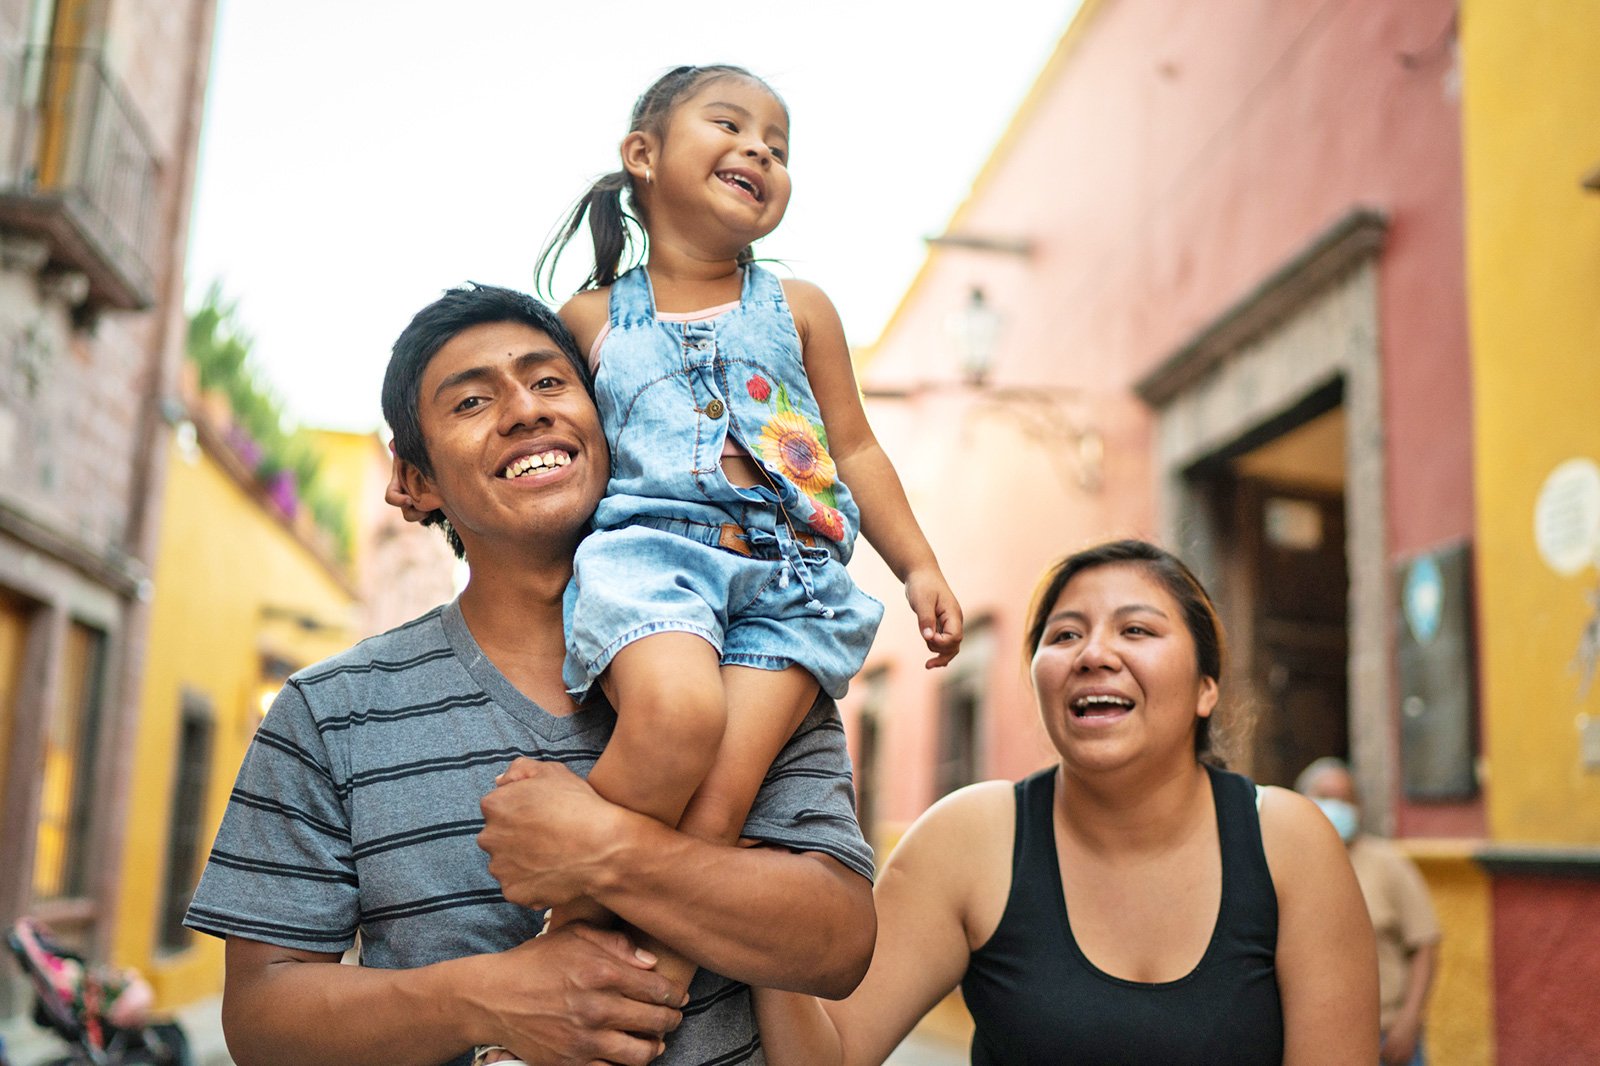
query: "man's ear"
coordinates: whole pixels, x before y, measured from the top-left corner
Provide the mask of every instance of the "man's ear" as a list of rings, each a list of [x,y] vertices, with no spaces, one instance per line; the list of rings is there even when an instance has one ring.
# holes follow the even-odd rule
[[[629,133],[621,142],[620,153],[624,168],[636,182],[648,185],[653,183],[654,177],[653,171],[659,152],[659,145],[655,136],[645,131],[636,130]]]
[[[422,522],[435,510],[439,509],[440,502],[430,479],[413,464],[395,456],[392,460],[391,477],[385,491],[385,502],[400,509],[407,522]]]

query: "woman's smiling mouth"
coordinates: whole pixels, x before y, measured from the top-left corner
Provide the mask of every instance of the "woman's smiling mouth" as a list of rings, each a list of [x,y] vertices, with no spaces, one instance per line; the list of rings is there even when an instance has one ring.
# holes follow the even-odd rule
[[[1113,694],[1087,694],[1072,700],[1069,706],[1074,717],[1080,718],[1114,716],[1129,712],[1135,703],[1129,698]]]

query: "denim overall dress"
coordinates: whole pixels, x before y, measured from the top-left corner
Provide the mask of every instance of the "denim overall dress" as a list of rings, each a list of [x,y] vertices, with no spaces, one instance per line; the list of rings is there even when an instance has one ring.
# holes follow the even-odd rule
[[[805,373],[794,321],[776,276],[753,265],[745,267],[739,305],[714,318],[691,322],[658,321],[648,274],[636,267],[611,287],[609,324],[594,385],[611,459],[611,478],[590,533],[577,550],[564,608],[568,652],[563,681],[576,697],[585,694],[621,647],[655,632],[678,631],[700,635],[718,650],[721,664],[780,670],[796,664],[810,671],[826,694],[838,698],[863,664],[884,607],[856,587],[844,570],[859,527],[859,511],[826,451],[826,433]],[[768,484],[747,488],[731,485],[720,463],[730,434],[764,471]]]

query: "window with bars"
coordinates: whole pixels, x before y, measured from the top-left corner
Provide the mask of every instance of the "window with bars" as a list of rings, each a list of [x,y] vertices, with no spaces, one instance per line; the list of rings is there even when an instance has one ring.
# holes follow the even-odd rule
[[[987,620],[968,623],[960,652],[947,669],[947,676],[940,689],[937,752],[934,774],[934,799],[979,780],[982,770],[981,750],[985,693],[991,655],[992,632]]]
[[[106,638],[103,632],[76,621],[68,625],[57,696],[45,722],[39,815],[34,862],[34,897],[41,900],[87,897],[91,887],[91,830],[96,782],[95,773],[103,718]]]
[[[200,694],[189,692],[183,695],[177,749],[178,755],[167,837],[167,859],[164,881],[159,936],[161,951],[178,951],[188,947],[192,933],[182,923],[193,893],[203,842],[205,799],[209,781],[215,717],[210,701]]]
[[[866,674],[863,680],[865,695],[858,715],[855,749],[855,786],[857,801],[857,817],[864,836],[872,842],[877,827],[880,789],[879,750],[879,734],[887,701],[888,669],[879,667]]]

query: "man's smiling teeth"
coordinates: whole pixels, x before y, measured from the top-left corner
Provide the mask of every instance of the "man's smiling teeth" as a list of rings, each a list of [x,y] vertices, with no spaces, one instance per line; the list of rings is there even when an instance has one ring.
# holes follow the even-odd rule
[[[1072,711],[1080,715],[1116,710],[1124,710],[1133,708],[1133,701],[1124,697],[1106,694],[1094,694],[1080,697],[1071,703]]]
[[[526,456],[510,464],[503,472],[502,476],[510,480],[527,474],[556,469],[568,465],[571,461],[571,457],[565,451],[553,450],[547,452]]]
[[[722,172],[715,175],[723,182],[740,188],[746,191],[758,201],[762,200],[761,192],[754,183],[740,175]]]

